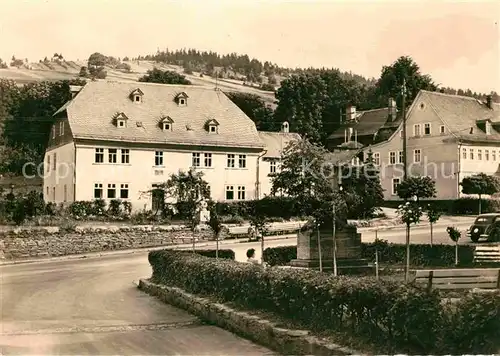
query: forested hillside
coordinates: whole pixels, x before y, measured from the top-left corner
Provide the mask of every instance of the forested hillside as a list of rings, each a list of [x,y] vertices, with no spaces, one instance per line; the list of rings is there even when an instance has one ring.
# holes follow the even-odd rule
[[[284,68],[267,61],[263,63],[246,55],[231,54],[221,55],[215,52],[193,50],[163,51],[153,55],[122,59],[97,53],[91,54],[84,65],[78,66],[73,62],[64,60],[61,54],[55,54],[50,60],[46,58],[38,63],[49,68],[58,68],[58,73],[71,63],[73,80],[48,80],[29,82],[23,86],[15,80],[0,79],[0,174],[20,174],[25,162],[41,162],[52,121],[52,114],[71,97],[69,84],[82,85],[88,80],[103,78],[116,79],[119,72],[124,76],[121,80],[156,82],[168,84],[191,84],[212,86],[227,78],[227,83],[220,84],[221,88],[255,123],[259,130],[278,131],[284,121],[289,121],[291,131],[299,133],[320,144],[324,144],[326,139],[341,124],[347,105],[354,105],[361,110],[386,107],[389,98],[394,98],[400,107],[402,99],[402,82],[406,83],[406,104],[410,104],[421,89],[475,97],[484,100],[487,93],[477,93],[467,90],[438,87],[430,76],[422,72],[411,57],[402,57],[382,68],[379,78],[371,79],[334,69],[296,69]],[[13,56],[11,66],[26,67],[30,61],[17,59]],[[253,89],[253,81],[261,88],[266,84],[269,92]],[[144,66],[151,69],[141,72],[136,71]],[[235,81],[230,78],[242,78],[246,83]],[[493,100],[498,101],[498,94],[493,92]],[[6,62],[0,61],[2,68],[7,66]]]

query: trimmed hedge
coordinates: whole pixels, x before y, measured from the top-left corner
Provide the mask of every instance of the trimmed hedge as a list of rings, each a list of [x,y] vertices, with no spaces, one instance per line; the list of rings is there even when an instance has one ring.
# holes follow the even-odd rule
[[[219,259],[224,259],[235,260],[235,254],[233,250],[227,249],[219,249],[218,254]],[[216,250],[214,249],[208,249],[206,250],[195,250],[196,253],[203,256],[211,258],[215,258],[216,256]],[[181,251],[183,252],[191,252],[192,254],[192,251],[188,251]]]
[[[377,281],[372,278],[337,277],[311,270],[278,269],[269,268],[227,260],[217,260],[197,255],[168,250],[150,252],[148,258],[153,270],[152,281],[181,288],[190,293],[214,297],[222,302],[231,302],[245,308],[269,311],[293,321],[299,327],[328,332],[341,332],[353,337],[372,341],[389,353],[449,354],[482,353],[497,353],[500,346],[500,293],[470,296],[453,305],[443,304],[438,291],[393,281]]]
[[[450,215],[477,215],[479,208],[479,198],[460,198],[455,200],[428,200],[422,201],[423,204],[430,203],[434,205],[439,212]],[[500,200],[496,199],[481,199],[481,209],[482,213],[500,212]],[[384,201],[382,207],[392,208],[396,208],[404,202],[401,200],[394,200],[392,201]]]
[[[215,208],[219,216],[238,216],[244,219],[248,219],[251,212],[257,210],[265,216],[269,218],[275,218],[292,219],[290,218],[303,215],[300,210],[301,206],[296,199],[288,197],[278,197],[268,196],[258,200],[253,200],[230,202],[217,202]]]
[[[451,267],[455,266],[455,246],[451,245],[441,245],[411,244],[410,251],[411,265],[421,267]],[[403,244],[393,244],[383,240],[372,243],[362,243],[362,259],[375,260],[375,252],[378,248],[379,258],[379,263],[383,264],[402,265],[406,264],[406,246]],[[268,248],[264,250],[264,260],[270,265],[286,265],[293,259],[297,259],[297,250],[296,246],[286,246],[282,247]],[[473,266],[474,246],[466,245],[459,245],[459,266]]]

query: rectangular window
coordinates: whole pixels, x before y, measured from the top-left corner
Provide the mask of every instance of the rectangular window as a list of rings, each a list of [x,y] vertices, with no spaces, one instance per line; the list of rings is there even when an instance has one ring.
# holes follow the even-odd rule
[[[421,134],[420,130],[421,128],[420,124],[415,124],[414,127],[414,136],[420,136]]]
[[[57,153],[54,153],[53,164],[53,170],[55,171],[57,167]]]
[[[380,164],[380,153],[377,152],[373,154],[373,156],[374,164],[379,166]]]
[[[51,200],[55,201],[56,199],[56,188],[54,187],[53,186],[52,191],[53,199]]]
[[[120,199],[128,199],[129,197],[129,189],[128,184],[121,184],[120,187]]]
[[[270,173],[276,173],[277,163],[276,161],[270,161]]]
[[[52,156],[48,155],[47,156],[47,163],[45,169],[44,167],[44,172],[49,172],[51,167],[51,161],[50,157]],[[48,192],[47,195],[48,197]]]
[[[192,153],[192,167],[199,167],[201,164],[200,153]]]
[[[464,148],[462,150],[462,157],[463,159],[467,159],[467,150],[468,149]]]
[[[420,163],[421,161],[421,150],[419,149],[415,149],[414,152],[414,163]]]
[[[107,193],[107,198],[110,199],[115,199],[116,197],[116,185],[114,184],[108,184]]]
[[[485,160],[488,161],[489,159],[489,150],[485,150]]]
[[[234,198],[234,187],[232,186],[226,186],[226,200],[233,200]]]
[[[96,148],[95,151],[95,163],[103,163],[104,161],[104,149],[102,148]]]
[[[64,192],[63,201],[66,202],[67,200],[67,185],[64,185]]]
[[[204,166],[207,167],[212,167],[212,154],[210,153],[204,153]]]
[[[469,156],[470,160],[474,160],[474,149],[469,149]]]
[[[48,200],[49,198],[49,187],[46,187],[46,194]]]
[[[55,123],[52,127],[52,138],[55,139],[56,135],[56,130]]]
[[[109,163],[117,163],[117,149],[109,149],[108,151]]]
[[[103,184],[99,183],[96,183],[94,187],[94,199],[102,199],[103,197]]]
[[[492,160],[495,161],[496,161],[496,150],[492,150]]]
[[[440,134],[445,134],[445,127],[446,126],[442,125],[440,127]]]
[[[228,154],[227,157],[227,167],[230,168],[234,168],[235,166],[235,155],[233,154]]]
[[[431,133],[431,125],[430,123],[426,123],[425,125],[424,123],[424,134],[426,135],[430,135]]]
[[[238,186],[238,200],[245,200],[245,187],[243,186]]]
[[[156,151],[155,154],[155,166],[163,166],[163,152],[161,151]]]
[[[246,168],[246,155],[239,155],[239,168]]]
[[[400,164],[404,163],[403,155],[403,151],[399,151],[398,159],[398,163]]]
[[[128,149],[122,149],[121,152],[121,163],[124,164],[129,164],[130,162],[130,150]]]
[[[61,136],[65,135],[64,134],[64,121],[61,121],[59,124],[60,137]]]
[[[397,188],[400,183],[400,179],[398,178],[393,178],[392,183],[392,195],[397,195]]]
[[[389,164],[393,165],[396,164],[396,152],[390,152],[389,155]]]
[[[482,150],[478,150],[477,154],[477,158],[478,160],[482,160]]]

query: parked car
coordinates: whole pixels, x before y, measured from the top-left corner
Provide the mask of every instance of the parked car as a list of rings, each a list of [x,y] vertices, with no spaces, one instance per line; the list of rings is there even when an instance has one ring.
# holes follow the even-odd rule
[[[487,239],[488,242],[500,241],[500,213],[490,213],[488,214],[482,214],[477,217],[472,226],[468,229],[468,234],[473,242],[478,242],[482,238]]]

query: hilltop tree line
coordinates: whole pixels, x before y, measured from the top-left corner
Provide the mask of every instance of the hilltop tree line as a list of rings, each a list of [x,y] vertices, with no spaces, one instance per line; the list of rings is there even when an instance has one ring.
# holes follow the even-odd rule
[[[290,123],[290,131],[299,133],[315,144],[324,145],[328,136],[339,127],[345,118],[345,108],[349,105],[354,105],[361,110],[386,107],[390,97],[394,98],[400,108],[402,100],[402,82],[406,83],[406,102],[408,107],[421,89],[433,91],[446,91],[450,88],[439,89],[430,76],[420,72],[419,66],[409,57],[401,57],[393,63],[382,68],[380,77],[373,85],[344,75],[338,69],[314,69],[297,71],[282,81],[281,85],[275,93],[276,106],[274,110],[266,104],[260,96],[239,92],[226,92],[230,99],[255,122],[258,129],[266,131],[279,131],[284,120]],[[10,172],[19,173],[24,161],[41,162],[51,126],[53,113],[71,98],[69,84],[80,85],[85,84],[83,80],[33,83],[20,87],[14,81],[0,80],[0,145],[4,146],[0,161],[0,172]],[[125,63],[116,58],[94,53],[89,58],[84,77],[99,78],[107,67],[118,67]],[[145,82],[189,85],[190,81],[183,75],[176,72],[154,69],[138,80]],[[235,58],[241,63],[247,63],[246,56],[239,58],[235,55],[223,57],[226,64],[231,62],[227,58]],[[266,62],[262,67],[276,69],[275,65]],[[493,92],[494,100],[498,100],[498,95]],[[218,57],[213,52],[207,56]]]

